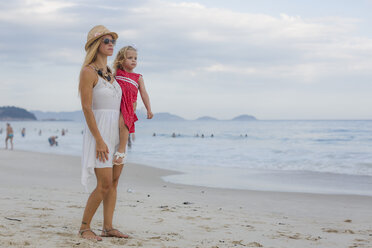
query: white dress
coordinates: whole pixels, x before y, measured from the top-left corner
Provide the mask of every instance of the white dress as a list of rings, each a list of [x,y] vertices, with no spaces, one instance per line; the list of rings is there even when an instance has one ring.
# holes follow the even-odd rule
[[[87,190],[93,186],[93,179],[95,179],[95,175],[94,168],[101,168],[112,167],[113,154],[116,152],[119,142],[119,121],[122,92],[120,85],[114,80],[112,84],[100,77],[98,77],[98,83],[94,86],[92,96],[92,108],[97,126],[100,133],[109,150],[108,159],[106,162],[100,162],[96,157],[96,142],[85,121],[85,126],[83,139],[82,160],[82,176],[81,181]]]

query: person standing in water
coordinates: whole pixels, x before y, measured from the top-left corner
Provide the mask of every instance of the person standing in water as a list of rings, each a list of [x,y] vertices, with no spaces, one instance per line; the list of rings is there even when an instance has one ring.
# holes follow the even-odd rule
[[[4,149],[8,149],[8,140],[10,140],[11,150],[13,150],[13,140],[14,134],[13,129],[10,124],[10,123],[5,124],[7,125],[6,132],[6,137],[5,142],[6,148]]]
[[[112,75],[111,70],[107,65],[107,57],[112,55],[114,46],[118,37],[116,33],[110,31],[102,25],[99,25],[94,27],[89,31],[85,47],[86,55],[80,74],[79,90],[81,98],[81,103],[86,122],[83,138],[82,167],[82,184],[88,189],[89,182],[95,176],[97,180],[96,187],[90,195],[85,208],[79,233],[82,238],[102,241],[102,237],[107,237],[128,238],[129,236],[113,228],[113,217],[116,203],[118,182],[123,166],[121,165],[113,165],[113,157],[119,143],[119,127],[121,95],[122,95],[121,88]],[[104,217],[101,237],[95,234],[92,230],[90,225],[93,217],[102,201],[103,203],[103,217]]]

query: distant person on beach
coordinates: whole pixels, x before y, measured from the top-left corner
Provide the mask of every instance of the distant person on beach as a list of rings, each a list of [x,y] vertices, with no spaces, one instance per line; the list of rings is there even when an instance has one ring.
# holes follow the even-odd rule
[[[21,133],[22,137],[25,137],[26,131],[26,129],[24,128],[22,128]]]
[[[43,135],[42,134],[42,130],[40,129],[38,133],[39,136]]]
[[[61,134],[63,137],[65,134],[65,129],[62,129]]]
[[[11,148],[12,151],[13,149],[13,140],[14,134],[13,129],[9,123],[5,124],[7,125],[6,132],[6,137],[5,141],[6,149],[8,149],[8,140],[10,140]]]
[[[59,137],[57,136],[52,136],[48,138],[48,143],[49,141],[50,146],[55,146],[53,145],[58,146],[58,142],[55,140]]]
[[[121,156],[116,157],[114,163],[117,164],[124,164],[124,159],[126,155],[126,148],[128,140],[130,134],[134,134],[135,130],[135,123],[138,119],[136,113],[137,99],[138,91],[139,91],[143,102],[147,111],[147,119],[152,119],[153,115],[151,108],[149,96],[146,90],[143,78],[141,74],[135,73],[133,72],[137,65],[137,50],[131,46],[125,46],[118,52],[114,61],[115,78],[121,87],[122,91],[121,109],[121,113],[123,117],[122,121],[120,123],[120,142],[118,152]]]
[[[128,136],[128,140],[127,144],[128,148],[131,148],[132,146],[132,136],[130,133]]]
[[[83,137],[82,162],[82,183],[87,189],[92,179],[97,178],[96,187],[90,195],[86,204],[79,233],[82,238],[102,241],[102,237],[107,237],[128,238],[129,236],[112,227],[113,219],[117,196],[117,187],[119,178],[124,165],[113,165],[113,160],[114,156],[121,156],[115,150],[119,143],[119,119],[123,117],[120,113],[120,108],[122,93],[120,85],[116,82],[110,69],[107,65],[107,57],[112,55],[113,51],[118,35],[114,32],[109,31],[106,27],[99,25],[94,27],[89,31],[86,44],[85,43],[86,56],[80,72],[79,89],[81,99],[81,103],[86,122]],[[103,201],[103,224],[101,237],[95,234],[91,229],[91,221],[97,209]]]
[[[128,138],[127,144],[128,148],[131,148],[132,146],[132,141],[131,136],[129,133]]]

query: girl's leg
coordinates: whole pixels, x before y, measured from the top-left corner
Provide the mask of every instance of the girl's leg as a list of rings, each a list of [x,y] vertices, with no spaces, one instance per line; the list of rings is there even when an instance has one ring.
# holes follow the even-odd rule
[[[91,221],[98,207],[109,191],[112,185],[112,168],[95,168],[95,172],[97,180],[97,185],[95,189],[89,197],[85,208],[81,226],[80,229],[81,230],[91,229],[90,228]],[[88,231],[81,234],[83,238],[102,240],[96,236],[93,232]]]
[[[117,151],[121,153],[125,153],[126,149],[127,142],[128,140],[129,132],[128,128],[125,124],[122,114],[120,114],[119,123],[119,131],[120,139],[119,146]],[[117,165],[122,164],[123,164],[123,159],[114,157],[113,163]]]
[[[10,138],[11,148],[12,151],[13,149],[13,138]]]
[[[103,202],[103,209],[104,219],[103,230],[109,231],[107,232],[102,232],[103,235],[113,235],[117,237],[126,238],[128,238],[128,235],[123,234],[117,230],[113,230],[113,228],[112,224],[115,207],[116,206],[117,192],[118,181],[120,177],[123,167],[123,165],[115,165],[114,164],[112,173],[113,171],[112,179],[113,177],[112,185],[108,193],[104,199]]]

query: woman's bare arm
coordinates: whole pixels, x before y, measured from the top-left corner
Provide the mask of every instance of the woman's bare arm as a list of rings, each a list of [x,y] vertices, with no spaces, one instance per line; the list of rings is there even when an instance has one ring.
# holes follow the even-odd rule
[[[97,77],[95,72],[90,67],[86,67],[82,69],[80,77],[80,85],[81,103],[85,118],[89,129],[96,141],[96,148],[97,152],[96,157],[103,162],[108,159],[108,149],[98,129],[97,125],[92,109],[92,101],[93,87],[97,81]]]

